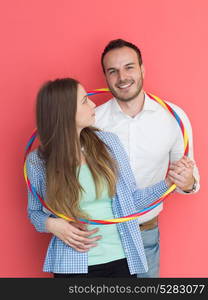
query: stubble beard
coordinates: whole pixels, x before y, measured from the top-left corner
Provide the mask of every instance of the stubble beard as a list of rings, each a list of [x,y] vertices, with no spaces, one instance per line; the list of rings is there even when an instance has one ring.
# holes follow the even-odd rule
[[[127,102],[128,102],[136,98],[137,98],[141,91],[143,87],[143,78],[141,77],[138,83],[137,89],[136,89],[135,93],[131,96],[127,97],[123,97],[119,96],[119,94],[112,88],[108,85],[110,90],[111,90],[112,95],[118,100],[120,101]]]

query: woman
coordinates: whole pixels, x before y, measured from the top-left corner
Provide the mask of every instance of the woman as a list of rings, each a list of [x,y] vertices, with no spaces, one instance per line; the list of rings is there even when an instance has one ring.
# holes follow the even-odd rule
[[[73,79],[68,78],[50,81],[41,88],[37,96],[36,113],[37,129],[40,142],[40,147],[28,155],[26,163],[28,176],[32,185],[52,209],[76,220],[73,224],[61,218],[57,218],[44,208],[38,200],[29,191],[28,200],[28,215],[38,232],[51,232],[53,236],[50,242],[42,271],[54,273],[54,277],[128,277],[147,271],[147,264],[140,232],[137,220],[111,225],[104,225],[97,227],[93,225],[84,225],[78,222],[79,218],[90,219],[111,219],[135,213],[153,202],[164,194],[172,184],[169,177],[159,183],[144,189],[137,189],[127,156],[117,136],[111,133],[99,131],[92,127],[95,120],[95,104],[88,98],[85,90],[79,82]],[[99,231],[99,235],[94,235]]]

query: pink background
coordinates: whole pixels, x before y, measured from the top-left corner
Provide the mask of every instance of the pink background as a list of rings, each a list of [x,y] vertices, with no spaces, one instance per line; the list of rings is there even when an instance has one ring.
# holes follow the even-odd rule
[[[9,0],[1,3],[0,12],[0,34],[1,44],[0,61],[1,71],[0,75],[1,105],[1,152],[0,160],[1,166],[0,181],[1,185],[0,250],[0,277],[50,277],[50,274],[42,272],[42,266],[50,235],[37,233],[27,218],[27,194],[23,174],[23,156],[25,146],[34,127],[34,106],[36,93],[39,87],[44,81],[58,77],[74,77],[80,80],[88,90],[106,86],[100,63],[100,55],[107,42],[115,38],[123,38],[133,42],[141,48],[146,69],[145,89],[182,107],[187,113],[192,123],[194,138],[195,160],[197,161],[201,176],[201,190],[197,195],[191,196],[177,195],[166,200],[164,209],[160,216],[161,244],[161,277],[208,277],[208,244],[207,233],[208,223],[207,212],[208,208],[207,193],[207,136],[207,94],[205,88],[207,84],[208,23],[207,21],[208,5],[206,0],[156,0],[127,0],[83,1],[56,0],[32,1],[22,0],[13,1]],[[105,101],[109,96],[93,96],[94,101],[98,104]]]

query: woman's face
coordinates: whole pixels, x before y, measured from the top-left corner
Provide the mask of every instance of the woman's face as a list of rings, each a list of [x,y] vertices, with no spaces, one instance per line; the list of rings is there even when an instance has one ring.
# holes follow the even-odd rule
[[[95,121],[95,106],[96,106],[87,96],[87,94],[85,90],[82,85],[78,84],[77,97],[77,106],[76,121],[76,125],[78,130],[82,130],[84,128],[89,126],[94,125]]]

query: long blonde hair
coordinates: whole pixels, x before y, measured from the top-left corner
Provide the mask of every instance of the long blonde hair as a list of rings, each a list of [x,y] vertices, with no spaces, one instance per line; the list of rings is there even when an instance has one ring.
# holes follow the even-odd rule
[[[38,153],[45,162],[46,168],[46,200],[50,207],[56,211],[74,219],[83,218],[88,216],[80,210],[79,203],[83,189],[78,180],[79,169],[81,164],[81,147],[84,147],[85,153],[86,161],[91,172],[96,186],[96,197],[99,198],[101,194],[103,186],[103,178],[107,184],[109,195],[111,198],[115,194],[117,171],[116,163],[111,156],[104,142],[96,134],[97,129],[93,127],[87,127],[82,130],[79,139],[77,134],[75,117],[77,109],[77,90],[79,82],[77,80],[69,78],[65,78],[47,82],[42,86],[37,95],[36,108],[36,119],[38,134],[41,143]]]

